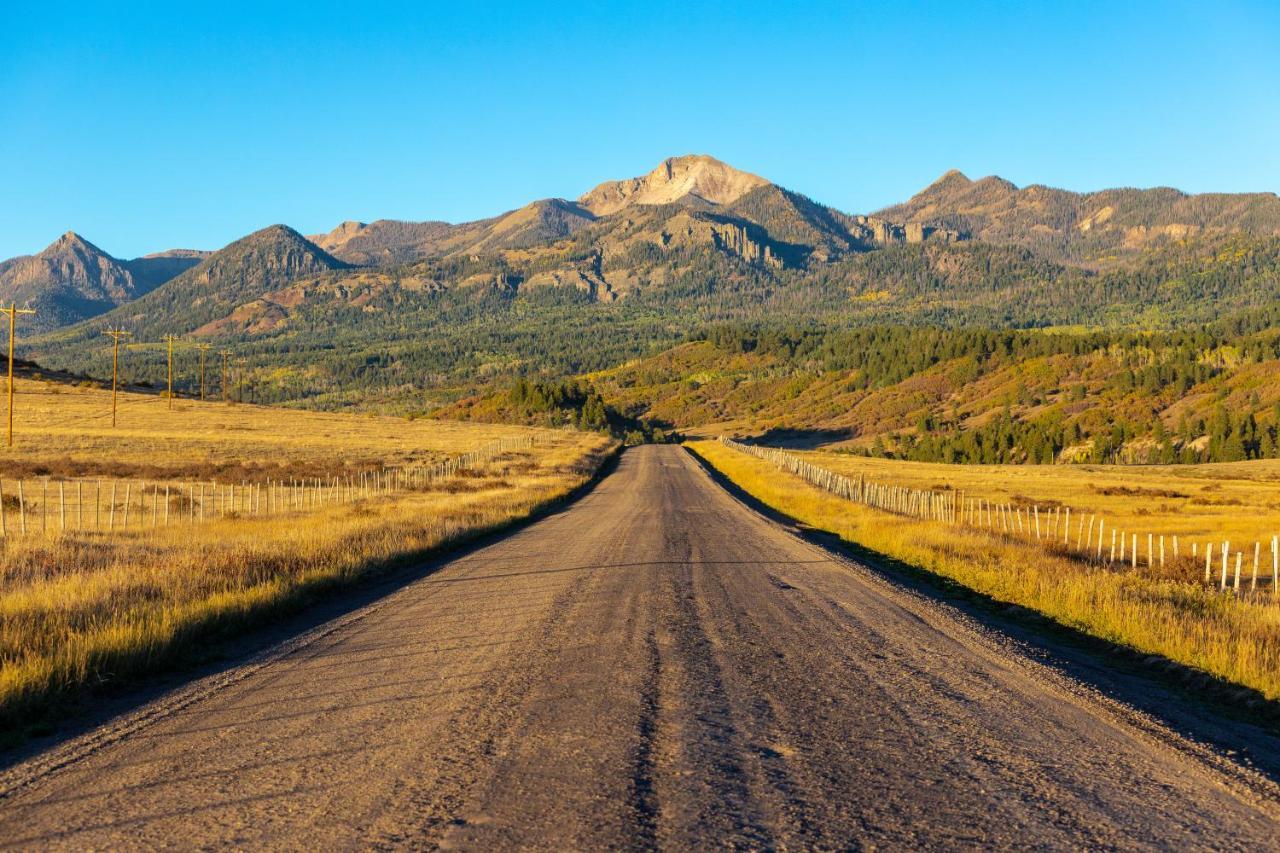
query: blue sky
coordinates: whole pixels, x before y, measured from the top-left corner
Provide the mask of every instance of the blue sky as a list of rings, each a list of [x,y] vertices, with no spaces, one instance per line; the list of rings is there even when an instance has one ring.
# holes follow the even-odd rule
[[[543,196],[575,196],[603,180],[643,173],[669,154],[704,152],[850,212],[866,212],[905,198],[949,168],[1081,190],[1115,186],[1173,185],[1190,191],[1280,190],[1280,3],[982,3],[726,3],[246,4],[45,4],[15,0],[0,6],[0,258],[37,251],[70,228],[121,258],[170,247],[216,248],[256,228],[283,221],[305,232],[327,230],[343,219],[470,219],[491,215]]]

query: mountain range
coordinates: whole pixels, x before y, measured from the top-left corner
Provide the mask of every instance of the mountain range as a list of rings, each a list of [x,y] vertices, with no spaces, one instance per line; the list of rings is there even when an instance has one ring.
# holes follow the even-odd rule
[[[855,323],[894,321],[951,325],[1165,324],[1210,319],[1280,299],[1280,198],[1271,193],[1189,195],[1166,188],[1077,193],[949,172],[904,203],[865,215],[848,214],[704,155],[668,158],[646,175],[599,185],[575,199],[544,199],[492,218],[466,223],[382,221],[342,223],[326,234],[302,235],[282,224],[259,230],[216,252],[169,252],[121,262],[71,232],[40,253],[0,263],[0,300],[38,308],[36,329],[51,332],[33,342],[30,353],[63,369],[93,369],[84,345],[108,325],[123,325],[145,340],[171,333],[285,353],[319,352],[326,360],[340,342],[368,363],[401,365],[408,386],[421,384],[414,371],[435,379],[527,369],[596,369],[678,339],[696,324],[723,320],[834,319]],[[352,368],[332,366],[321,385],[340,386]],[[289,399],[303,383],[295,374],[274,391]]]
[[[13,258],[0,263],[0,298],[5,303],[37,310],[30,326],[43,331],[95,316],[144,295],[207,257],[211,253],[188,250],[170,250],[130,260],[116,259],[70,230],[37,254]]]

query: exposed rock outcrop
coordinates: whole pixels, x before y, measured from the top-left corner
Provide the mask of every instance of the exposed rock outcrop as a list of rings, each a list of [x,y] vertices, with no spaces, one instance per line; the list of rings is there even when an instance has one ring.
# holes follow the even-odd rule
[[[768,181],[755,175],[735,169],[705,154],[669,158],[645,176],[603,183],[581,196],[577,202],[596,216],[610,215],[631,205],[662,205],[692,199],[719,205],[731,203],[755,188],[767,185]]]

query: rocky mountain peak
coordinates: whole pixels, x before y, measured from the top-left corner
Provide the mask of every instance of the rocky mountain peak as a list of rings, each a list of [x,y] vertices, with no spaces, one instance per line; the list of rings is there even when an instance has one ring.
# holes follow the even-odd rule
[[[326,251],[331,252],[341,247],[358,236],[368,228],[367,223],[353,220],[346,220],[327,233],[308,235],[309,240]]]
[[[84,253],[111,257],[106,253],[73,231],[69,230],[62,235],[55,241],[39,253],[39,257],[51,257],[69,252]]]
[[[929,185],[926,189],[957,186],[967,186],[973,182],[960,170],[954,168],[949,170]]]
[[[707,155],[686,155],[666,159],[647,175],[624,180],[602,183],[578,199],[579,204],[596,216],[609,215],[632,205],[663,205],[694,198],[717,205],[729,204],[756,188],[770,184],[766,179],[734,168]]]

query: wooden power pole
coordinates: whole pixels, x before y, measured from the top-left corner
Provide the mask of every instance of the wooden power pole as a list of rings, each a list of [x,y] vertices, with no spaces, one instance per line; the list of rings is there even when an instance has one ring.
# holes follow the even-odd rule
[[[121,329],[115,329],[107,328],[103,333],[113,338],[113,367],[112,390],[112,427],[116,427],[117,415],[118,362],[119,347],[121,339],[131,336],[131,332]]]
[[[172,411],[173,405],[173,345],[179,339],[177,335],[170,334],[163,335],[163,341],[167,344],[168,362],[167,380],[168,388],[168,408]]]
[[[14,377],[14,358],[16,317],[20,314],[32,314],[37,313],[32,309],[17,309],[15,302],[6,308],[0,308],[9,318],[8,376],[8,419],[7,440],[8,446],[13,446]]]
[[[196,345],[200,353],[199,371],[200,377],[200,400],[205,401],[206,397],[205,368],[206,358],[206,354],[213,346],[206,343],[201,343]]]
[[[222,357],[222,369],[221,386],[223,401],[225,403],[229,402],[228,367],[228,358],[231,352],[227,350],[221,350],[220,354]]]

